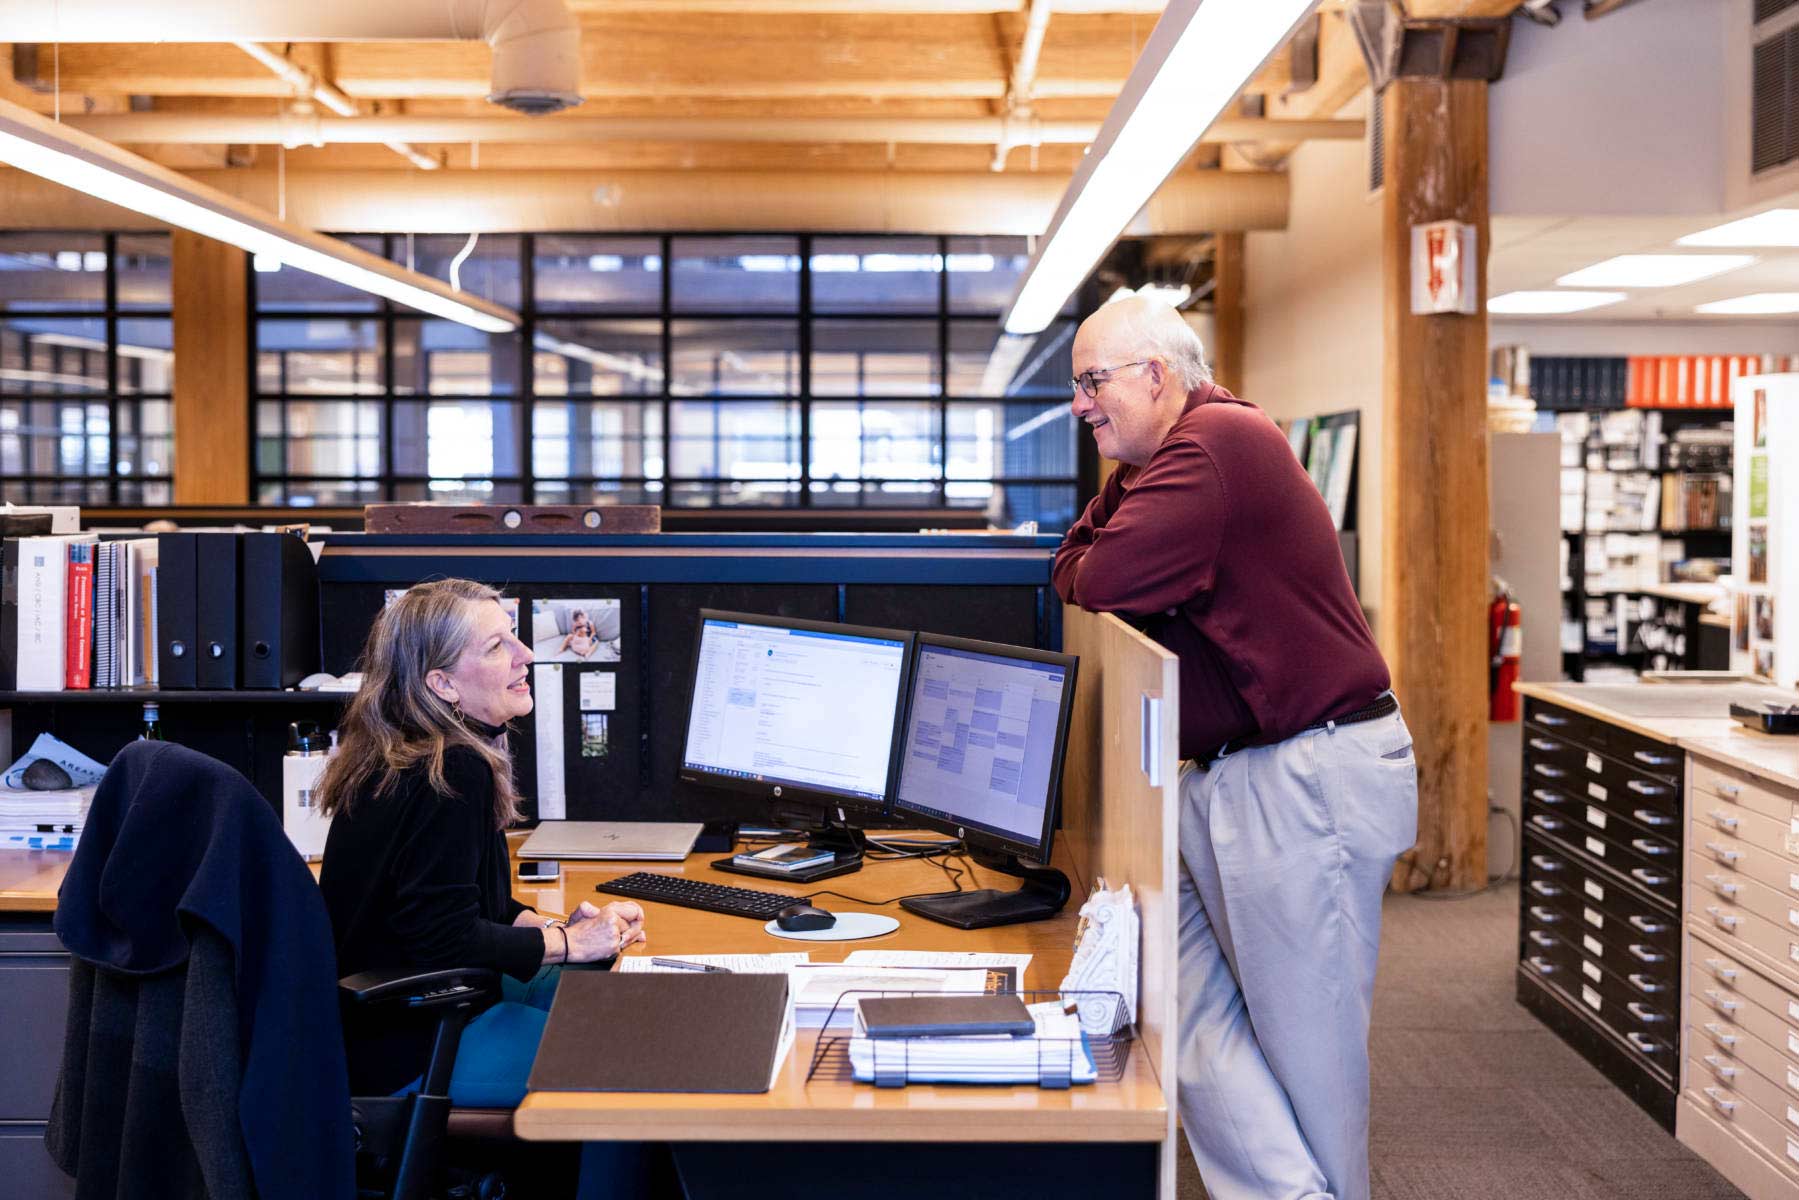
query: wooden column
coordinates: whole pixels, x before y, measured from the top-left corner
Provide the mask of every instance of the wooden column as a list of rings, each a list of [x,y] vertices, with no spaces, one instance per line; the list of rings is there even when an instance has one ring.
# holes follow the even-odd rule
[[[250,500],[249,318],[245,251],[177,228],[173,234],[172,290],[175,369],[173,400],[174,432],[174,496],[176,504],[248,504]]]
[[[1215,243],[1214,272],[1214,346],[1212,350],[1215,374],[1219,383],[1234,394],[1242,395],[1245,345],[1245,233],[1218,233]]]
[[[1398,78],[1381,93],[1385,121],[1384,248],[1384,503],[1383,594],[1379,623],[1405,717],[1414,735],[1419,777],[1418,847],[1396,869],[1396,890],[1478,888],[1486,883],[1488,502],[1485,396],[1487,326],[1484,311],[1488,246],[1487,84],[1482,81]],[[1410,230],[1417,223],[1453,218],[1478,228],[1478,315],[1411,315]]]

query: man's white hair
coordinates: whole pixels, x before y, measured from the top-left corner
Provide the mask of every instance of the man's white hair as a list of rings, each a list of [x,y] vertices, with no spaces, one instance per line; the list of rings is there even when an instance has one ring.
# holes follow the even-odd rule
[[[1135,297],[1118,302],[1125,305],[1122,326],[1115,333],[1122,343],[1131,347],[1134,357],[1162,359],[1185,388],[1190,390],[1213,380],[1213,372],[1207,361],[1202,340],[1178,311],[1158,299]]]

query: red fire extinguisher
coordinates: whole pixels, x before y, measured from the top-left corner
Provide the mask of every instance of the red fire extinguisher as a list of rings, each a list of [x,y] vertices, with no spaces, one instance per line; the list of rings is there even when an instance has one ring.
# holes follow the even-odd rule
[[[1512,686],[1518,681],[1521,649],[1521,610],[1502,581],[1495,580],[1496,593],[1489,607],[1489,644],[1490,656],[1489,679],[1489,719],[1494,722],[1514,722],[1520,719],[1519,700]]]

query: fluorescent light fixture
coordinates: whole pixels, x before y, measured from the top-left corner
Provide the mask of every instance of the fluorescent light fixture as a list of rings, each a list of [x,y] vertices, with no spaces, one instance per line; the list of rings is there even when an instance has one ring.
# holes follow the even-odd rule
[[[0,100],[0,161],[74,190],[176,226],[418,310],[490,333],[511,332],[521,321],[514,312],[476,297],[460,294],[439,281],[401,267],[351,245],[278,219],[243,201],[100,140],[44,118],[16,104]]]
[[[1678,239],[1677,245],[1702,246],[1786,247],[1799,246],[1799,209],[1777,208],[1749,217],[1719,225]]]
[[[1009,333],[1037,333],[1053,322],[1068,297],[1251,77],[1316,5],[1314,0],[1171,0],[1069,187],[1008,308],[1003,324]]]
[[[1629,254],[1615,257],[1557,278],[1558,286],[1600,288],[1625,287],[1665,287],[1689,283],[1750,265],[1756,259],[1748,255]]]
[[[1799,292],[1759,293],[1698,305],[1694,310],[1699,313],[1723,315],[1766,315],[1799,313]]]
[[[1625,293],[1608,291],[1516,291],[1489,298],[1486,311],[1491,314],[1559,314],[1577,312],[1617,303],[1627,298]]]

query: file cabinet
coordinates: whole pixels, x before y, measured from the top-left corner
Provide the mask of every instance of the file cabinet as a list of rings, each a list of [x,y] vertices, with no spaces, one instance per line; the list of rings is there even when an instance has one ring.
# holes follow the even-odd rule
[[[1572,710],[1529,697],[1525,706],[1523,741],[1523,852],[1517,998],[1666,1127],[1673,1130],[1681,1059],[1683,831],[1684,754],[1681,749]]]
[[[1695,753],[1689,763],[1684,938],[1684,1052],[1677,1135],[1754,1200],[1799,1197],[1799,839],[1794,822],[1799,816],[1799,790]]]

